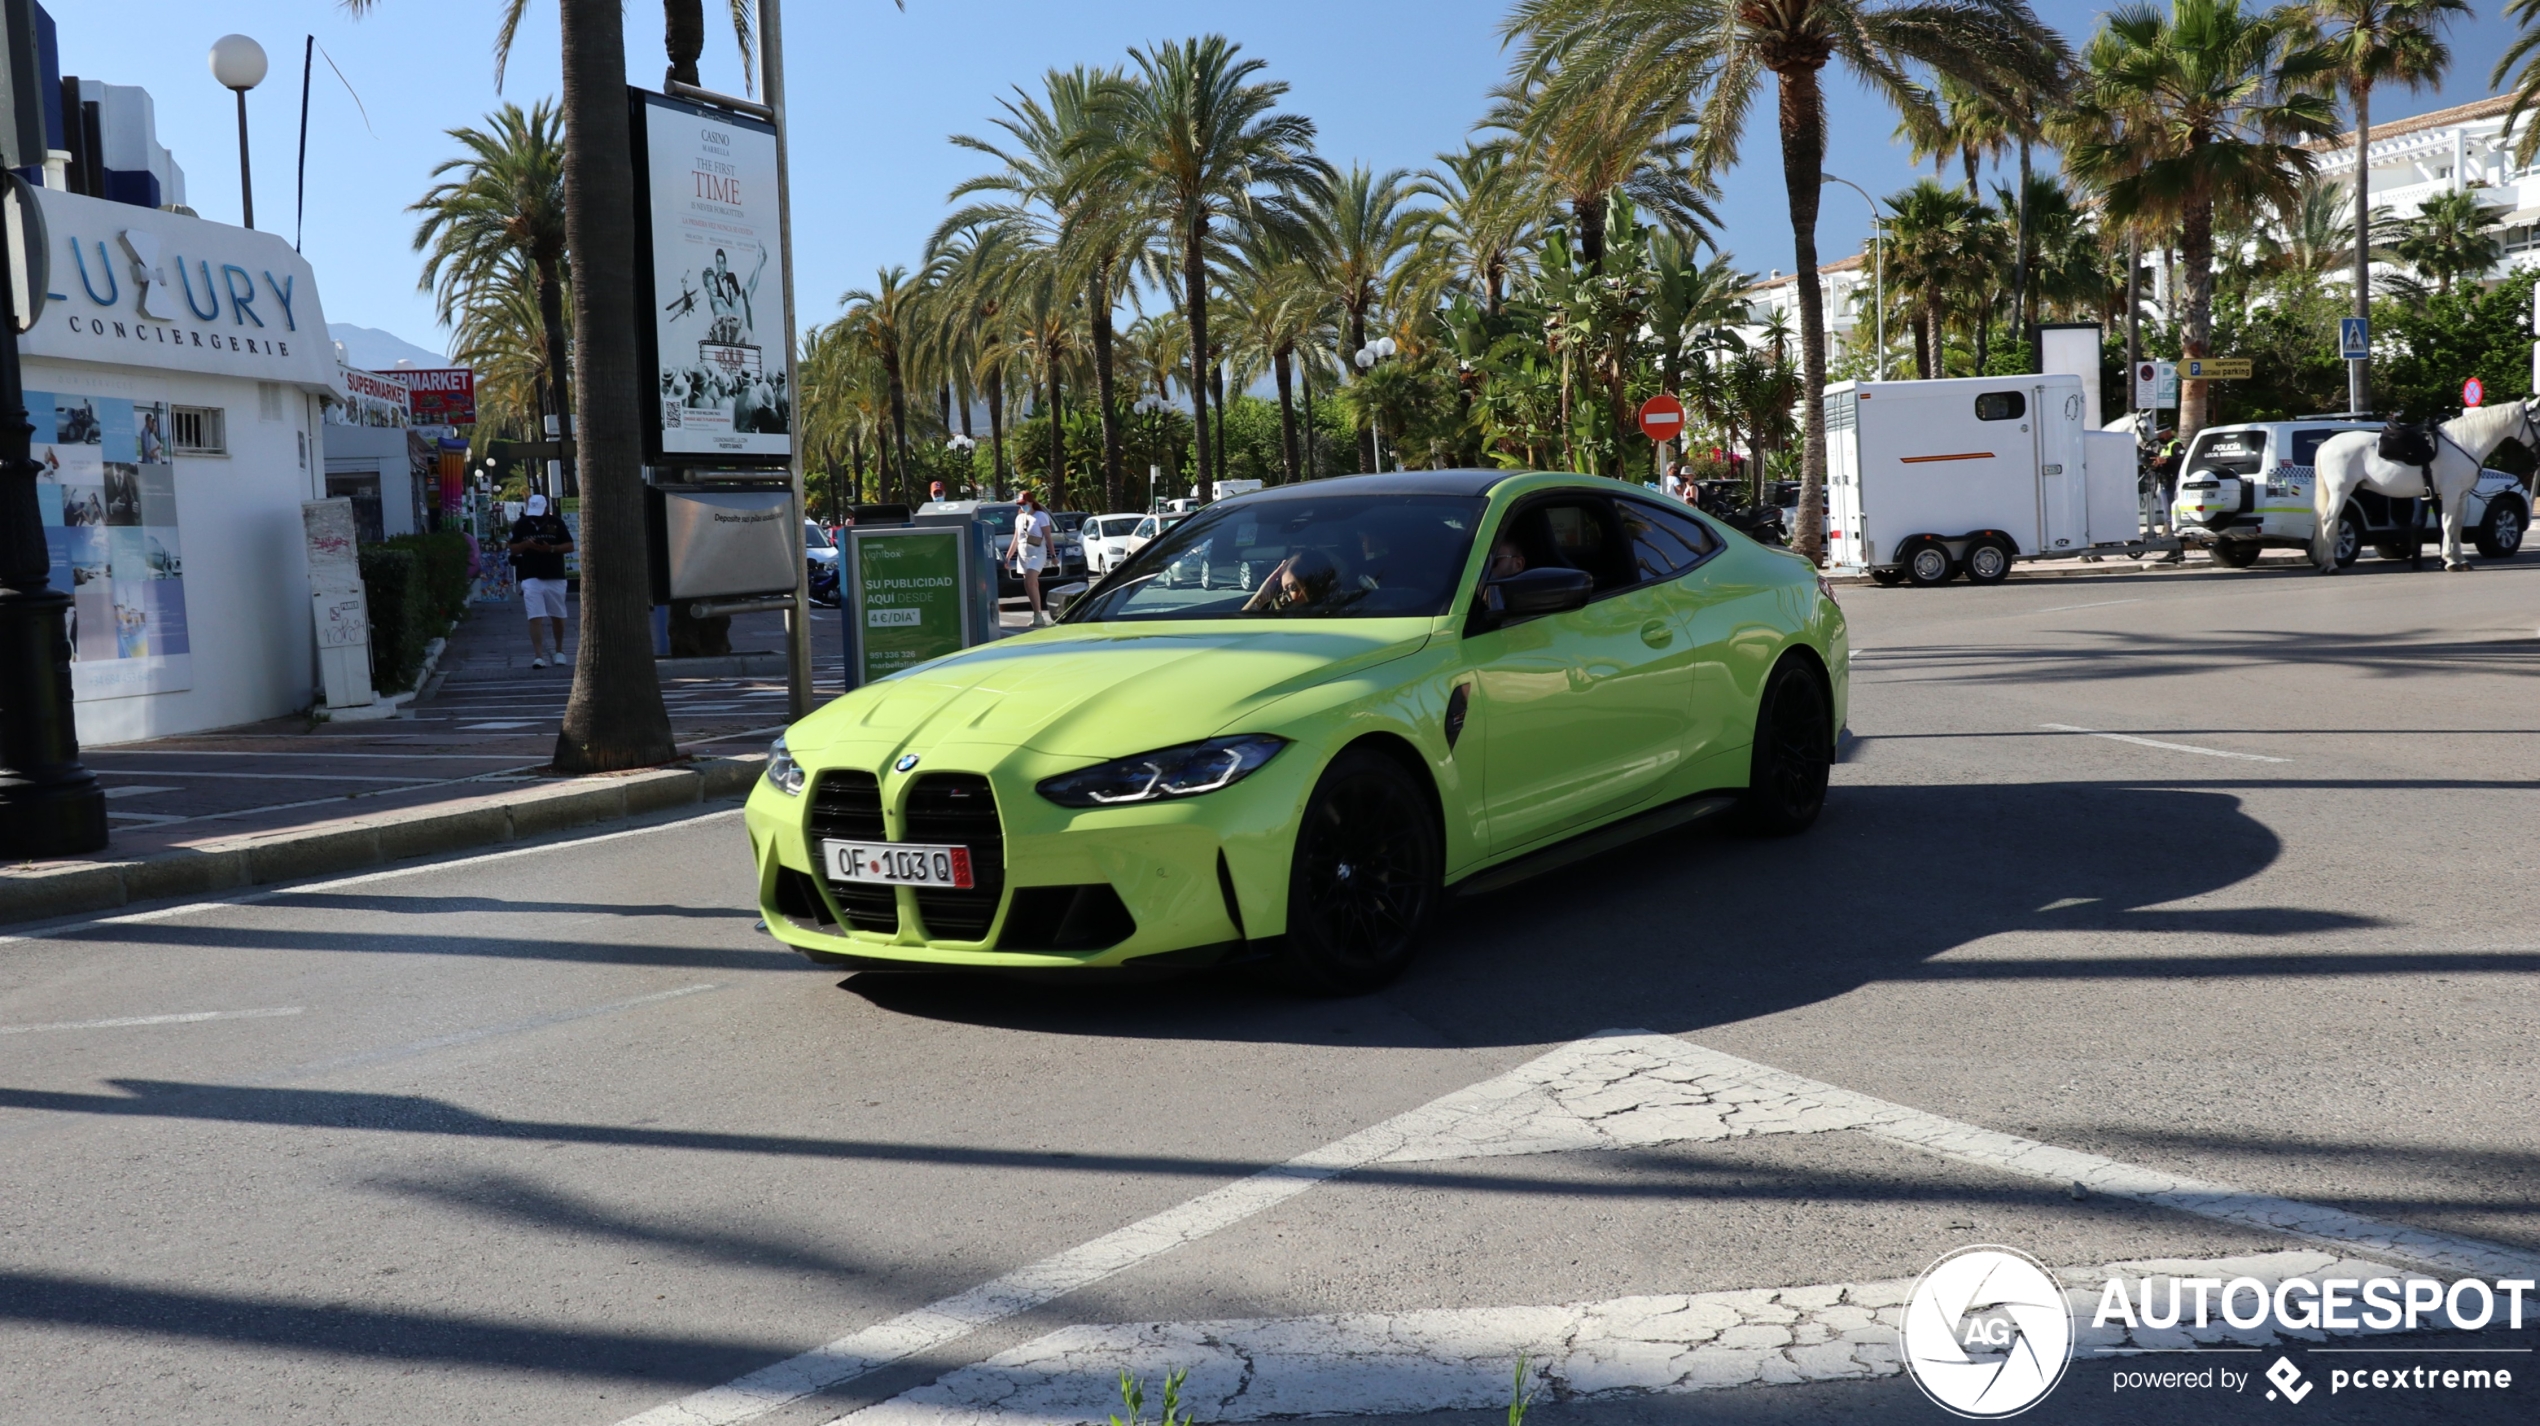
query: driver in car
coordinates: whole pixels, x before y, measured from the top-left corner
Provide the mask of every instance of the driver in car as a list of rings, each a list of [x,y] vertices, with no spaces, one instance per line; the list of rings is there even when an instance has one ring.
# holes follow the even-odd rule
[[[1242,606],[1243,612],[1281,613],[1298,611],[1313,607],[1327,597],[1338,580],[1339,570],[1326,556],[1309,549],[1296,549],[1271,570],[1252,597]]]

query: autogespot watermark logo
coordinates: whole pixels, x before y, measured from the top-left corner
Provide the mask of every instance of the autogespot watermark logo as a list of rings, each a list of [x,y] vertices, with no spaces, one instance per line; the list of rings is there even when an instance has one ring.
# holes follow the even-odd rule
[[[2075,1333],[2062,1288],[2040,1263],[2015,1249],[1977,1245],[1945,1255],[1921,1276],[1908,1300],[1901,1337],[1907,1372],[1931,1400],[1954,1415],[1982,1419],[2009,1417],[2028,1409],[2054,1389],[2070,1363]]]

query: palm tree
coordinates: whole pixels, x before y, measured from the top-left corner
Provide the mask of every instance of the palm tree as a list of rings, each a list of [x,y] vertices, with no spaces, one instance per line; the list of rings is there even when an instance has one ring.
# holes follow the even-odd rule
[[[1397,169],[1378,176],[1363,165],[1353,165],[1309,211],[1309,261],[1323,278],[1341,315],[1351,353],[1367,346],[1369,317],[1380,307],[1394,307],[1406,274],[1403,260],[1418,248],[1432,215],[1408,204],[1413,192],[1407,172]],[[1361,470],[1376,470],[1376,430],[1372,424],[1361,431]]]
[[[2331,63],[2327,78],[2348,93],[2354,113],[2353,151],[2355,202],[2352,238],[2354,316],[2369,319],[2371,242],[2369,211],[2370,98],[2376,87],[2395,83],[2417,91],[2440,84],[2451,57],[2440,33],[2454,17],[2471,14],[2467,0],[2309,0],[2315,21],[2329,31],[2324,45]],[[2369,356],[2349,363],[2349,410],[2371,410]]]
[[[2309,41],[2306,19],[2298,10],[2246,13],[2236,0],[2177,0],[2169,15],[2139,1],[2111,13],[2085,53],[2075,108],[2075,130],[2090,136],[2067,148],[2068,169],[2101,190],[2109,217],[2121,223],[2140,216],[2176,226],[2185,287],[2179,322],[2184,357],[2211,356],[2215,212],[2218,202],[2247,207],[2286,201],[2314,167],[2314,155],[2302,142],[2334,133],[2333,110],[2313,90],[2329,70],[2329,57]],[[2210,403],[2205,381],[2183,384],[2178,436],[2190,439],[2205,424]]]
[[[1506,143],[1472,144],[1459,153],[1438,155],[1442,167],[1423,171],[1409,191],[1438,203],[1424,235],[1421,267],[1433,280],[1423,283],[1422,306],[1432,305],[1450,280],[1472,295],[1488,318],[1500,317],[1511,280],[1524,275],[1527,252],[1536,241],[1546,205]]]
[[[908,355],[919,325],[922,280],[912,280],[904,264],[879,269],[874,287],[850,290],[839,299],[846,309],[839,320],[845,336],[868,353],[884,376],[889,423],[887,495],[905,500],[911,494],[906,393],[909,370]]]
[[[557,414],[561,407],[550,398],[551,356],[544,339],[536,279],[527,264],[514,257],[478,283],[452,323],[451,358],[474,371],[479,438],[538,438],[543,429],[542,416]]]
[[[1567,207],[1574,238],[1588,270],[1603,270],[1608,210],[1616,193],[1689,235],[1718,226],[1707,178],[1684,163],[1692,141],[1686,95],[1663,90],[1585,94],[1569,81],[1566,54],[1548,48],[1527,53],[1508,82],[1494,92],[1495,104],[1480,127],[1507,131],[1542,195]]]
[[[1794,547],[1813,559],[1822,556],[1825,447],[1822,401],[1827,352],[1816,234],[1825,141],[1821,70],[1836,63],[1903,109],[1923,107],[1927,99],[1902,66],[1917,61],[1939,74],[1977,81],[2030,54],[2059,52],[2061,44],[2022,0],[1662,0],[1519,0],[1503,27],[1503,38],[1525,41],[1520,67],[1555,61],[1552,102],[1643,112],[1662,96],[1692,113],[1695,137],[1687,153],[1701,173],[1721,172],[1733,162],[1749,111],[1767,73],[1776,79],[1782,166],[1794,241],[1803,381],[1802,491]]]
[[[1951,312],[1963,305],[1969,280],[1982,280],[1968,254],[1977,244],[1977,229],[1985,221],[1985,209],[1958,190],[1927,178],[1886,200],[1892,216],[1888,220],[1885,259],[1889,291],[1910,327],[1919,375],[1927,379],[1947,376],[1944,351]]]
[[[2439,293],[2449,294],[2456,278],[2484,276],[2503,256],[2502,242],[2491,226],[2490,212],[2481,206],[2477,190],[2464,189],[2431,197],[2423,202],[2417,215],[2401,224],[2401,235],[2391,248],[2397,257],[2416,270],[2421,280],[2433,280]]]
[[[1103,102],[1106,92],[1122,84],[1121,72],[1080,68],[1049,71],[1044,77],[1045,102],[1018,89],[1014,97],[1000,102],[1005,116],[991,121],[1008,136],[1002,143],[955,135],[953,143],[988,155],[1004,165],[1000,171],[966,181],[952,190],[953,201],[984,192],[1007,195],[1008,203],[971,205],[955,212],[939,229],[937,238],[988,220],[1021,223],[1039,242],[1062,253],[1084,288],[1103,442],[1103,491],[1106,504],[1116,507],[1124,495],[1119,407],[1115,384],[1113,314],[1124,272],[1153,238],[1152,223],[1107,160],[1118,140],[1112,126],[1116,107]]]
[[[1142,195],[1165,228],[1179,262],[1180,304],[1188,329],[1192,379],[1188,382],[1198,440],[1195,473],[1204,490],[1215,479],[1207,435],[1208,392],[1200,369],[1214,351],[1208,332],[1209,262],[1219,218],[1240,218],[1248,229],[1292,241],[1302,228],[1295,203],[1322,197],[1333,175],[1330,166],[1312,154],[1314,124],[1303,117],[1274,110],[1287,85],[1254,79],[1264,62],[1238,58],[1239,47],[1218,34],[1130,52],[1139,76],[1107,89],[1106,107],[1118,138],[1099,171],[1105,181],[1119,181]]]
[[[1301,352],[1309,352],[1323,327],[1330,300],[1328,287],[1321,275],[1305,262],[1258,246],[1231,266],[1229,295],[1237,335],[1236,380],[1246,385],[1266,371],[1274,379],[1280,411],[1284,482],[1297,482],[1304,474],[1293,395],[1294,369]]]
[[[503,296],[519,287],[518,277],[525,269],[545,358],[539,376],[542,414],[560,416],[567,410],[565,297],[567,268],[564,132],[552,102],[541,99],[528,113],[508,102],[490,116],[486,131],[464,126],[446,131],[468,152],[438,164],[431,174],[437,183],[407,211],[423,215],[412,242],[416,251],[428,253],[419,286],[435,291],[437,315],[445,325],[459,325],[467,313],[481,306],[504,310]]]

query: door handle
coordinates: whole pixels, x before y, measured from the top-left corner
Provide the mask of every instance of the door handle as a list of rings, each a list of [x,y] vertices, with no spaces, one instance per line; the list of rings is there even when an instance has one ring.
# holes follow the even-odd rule
[[[1647,645],[1653,648],[1664,648],[1671,644],[1673,639],[1672,631],[1667,622],[1660,619],[1653,619],[1643,624],[1639,631],[1641,640]]]

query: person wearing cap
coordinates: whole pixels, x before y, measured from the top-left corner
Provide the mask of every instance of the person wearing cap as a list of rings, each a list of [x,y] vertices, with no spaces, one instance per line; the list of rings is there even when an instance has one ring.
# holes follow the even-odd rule
[[[550,660],[543,641],[551,634],[556,663],[562,664],[566,610],[565,556],[575,548],[570,528],[552,512],[547,496],[534,493],[528,496],[522,517],[512,527],[508,549],[518,577],[533,650],[532,668],[544,669]]]

